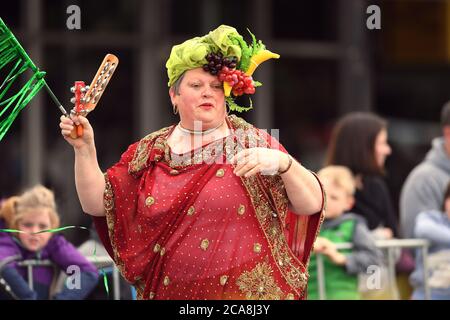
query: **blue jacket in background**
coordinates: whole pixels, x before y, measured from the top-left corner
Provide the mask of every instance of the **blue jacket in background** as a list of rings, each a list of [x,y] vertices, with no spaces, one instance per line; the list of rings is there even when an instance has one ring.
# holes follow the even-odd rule
[[[433,210],[420,213],[417,217],[414,232],[414,237],[426,239],[430,242],[428,263],[429,273],[428,280],[431,291],[431,299],[450,299],[450,285],[445,284],[450,280],[450,276],[447,271],[446,279],[438,280],[444,274],[440,271],[443,267],[450,268],[450,220],[445,212]],[[416,259],[416,267],[410,278],[411,285],[415,288],[413,298],[419,299],[423,298],[424,288],[424,275],[422,255],[421,250],[417,250]],[[448,252],[448,260],[440,259],[440,263],[431,263],[432,259],[440,253],[444,253]]]

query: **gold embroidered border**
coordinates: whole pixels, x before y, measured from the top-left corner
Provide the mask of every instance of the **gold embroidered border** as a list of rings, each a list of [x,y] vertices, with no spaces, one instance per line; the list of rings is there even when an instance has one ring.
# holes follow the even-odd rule
[[[148,135],[140,140],[133,157],[132,161],[130,161],[129,166],[128,172],[131,174],[135,174],[143,169],[147,166],[148,158],[150,154],[152,147],[159,148],[163,147],[154,140],[168,133],[171,127],[165,127]]]
[[[223,138],[211,143],[201,149],[201,152],[196,152],[193,156],[190,154],[179,159],[172,159],[169,146],[167,142],[167,135],[171,128],[172,127],[165,127],[148,135],[140,140],[132,159],[129,164],[129,173],[134,174],[144,169],[148,164],[148,159],[152,149],[158,149],[163,156],[166,163],[172,168],[178,169],[203,162],[211,163],[219,156],[225,153],[227,159],[231,159],[235,152],[235,143],[229,140],[230,136],[225,139],[225,143],[223,143]],[[230,115],[228,118],[234,127],[244,129],[250,129],[252,126],[240,118],[234,115]],[[256,146],[257,140],[252,140],[250,144]]]
[[[268,188],[271,195],[274,200],[277,210],[280,215],[281,220],[283,223],[283,227],[285,227],[285,222],[289,201],[282,178],[278,175],[268,176],[261,175],[261,177],[264,181],[264,183]]]
[[[275,280],[272,275],[273,271],[269,263],[265,262],[257,264],[252,270],[243,272],[237,279],[236,283],[240,290],[246,295],[246,299],[251,300],[279,300],[282,298],[283,294],[282,290],[277,285]]]
[[[295,256],[288,246],[284,233],[284,229],[282,225],[287,212],[287,205],[288,201],[286,193],[282,191],[274,193],[271,193],[276,203],[276,216],[272,216],[274,212],[268,200],[263,195],[264,191],[262,190],[257,177],[263,175],[256,175],[246,178],[240,177],[249,194],[252,202],[254,206],[257,218],[269,244],[275,262],[282,275],[291,288],[301,297],[304,293],[308,277],[307,270],[300,260]],[[232,122],[236,127],[245,130],[245,139],[249,140],[240,142],[245,146],[267,146],[267,142],[257,135],[256,131],[251,129],[253,127],[241,119],[236,117],[230,117]],[[281,177],[268,177],[264,178],[270,186],[279,188],[282,183]]]
[[[200,148],[200,152],[195,151],[193,155],[190,152],[185,154],[182,156],[173,157],[170,153],[170,149],[167,143],[167,139],[160,139],[163,140],[161,144],[164,151],[164,158],[166,163],[172,168],[178,169],[186,167],[192,165],[204,163],[213,163],[217,158],[225,153],[228,156],[233,151],[227,148],[228,143],[226,142],[228,138],[225,138],[225,144],[223,139],[221,138],[205,146]]]
[[[264,184],[267,186],[270,193],[275,202],[275,205],[279,215],[280,213],[283,223],[284,223],[286,215],[289,202],[285,188],[282,178],[278,175],[258,175],[264,180]],[[244,147],[247,147],[246,142],[251,146],[265,147],[269,148],[267,141],[260,136],[253,126],[246,122],[244,120],[233,115],[234,116],[230,116],[230,121],[239,129],[241,129],[245,132],[243,137],[238,137]],[[247,139],[248,141],[244,140]]]
[[[125,276],[125,272],[126,268],[124,263],[120,256],[119,252],[117,250],[117,243],[114,230],[115,222],[115,206],[114,193],[112,185],[107,174],[108,173],[104,173],[105,182],[104,201],[104,205],[107,225],[108,227],[108,232],[111,242],[111,246],[113,250],[115,263],[123,277],[128,280]],[[144,290],[144,286],[142,282],[137,279],[136,283],[134,283],[137,293],[137,297],[142,299]]]
[[[308,276],[306,268],[298,258],[293,254],[288,245],[278,215],[274,218],[273,214],[273,210],[265,197],[261,196],[262,192],[255,175],[250,177],[241,179],[250,195],[252,202],[254,206],[257,218],[269,244],[275,262],[282,275],[286,281],[298,295],[302,295],[307,283]]]

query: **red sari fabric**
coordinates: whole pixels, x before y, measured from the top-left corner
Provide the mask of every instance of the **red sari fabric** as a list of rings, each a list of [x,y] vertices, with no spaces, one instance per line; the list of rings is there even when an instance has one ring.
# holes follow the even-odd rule
[[[124,278],[136,287],[139,299],[305,299],[307,278],[307,266],[311,249],[322,220],[322,212],[309,216],[292,214],[288,209],[288,201],[282,180],[279,176],[264,176],[259,174],[249,178],[238,177],[233,174],[233,166],[225,160],[231,158],[239,147],[245,148],[253,146],[255,142],[284,150],[270,135],[253,127],[238,117],[230,116],[227,121],[232,132],[230,136],[213,142],[182,157],[172,153],[167,143],[167,139],[174,127],[165,128],[151,134],[128,148],[117,164],[106,171],[105,201],[106,217],[94,219],[100,238],[118,266]],[[245,129],[245,136],[240,129]]]

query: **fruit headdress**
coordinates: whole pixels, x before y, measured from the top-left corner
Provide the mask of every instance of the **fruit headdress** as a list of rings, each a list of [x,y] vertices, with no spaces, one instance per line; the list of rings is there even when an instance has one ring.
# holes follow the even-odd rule
[[[225,97],[230,110],[240,112],[249,110],[252,108],[250,99],[250,107],[242,107],[236,104],[232,96],[236,97],[245,94],[253,94],[255,90],[261,83],[253,80],[252,75],[258,65],[267,60],[273,58],[279,59],[279,55],[269,51],[261,41],[257,41],[254,35],[249,31],[252,38],[252,44],[248,45],[241,35],[233,27],[222,25],[202,37],[195,37],[173,47],[169,58],[166,64],[169,79],[168,86],[172,86],[185,71],[196,68],[201,67],[206,71],[218,76],[219,80],[223,82]]]

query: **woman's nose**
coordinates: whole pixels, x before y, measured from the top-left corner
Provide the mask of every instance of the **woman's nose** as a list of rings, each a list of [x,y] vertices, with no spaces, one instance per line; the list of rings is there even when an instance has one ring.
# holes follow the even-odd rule
[[[392,149],[390,145],[388,144],[387,143],[386,154],[389,155],[392,153]]]
[[[211,97],[212,95],[211,91],[210,91],[211,89],[207,87],[206,87],[204,91],[203,92],[202,96],[205,97]]]

